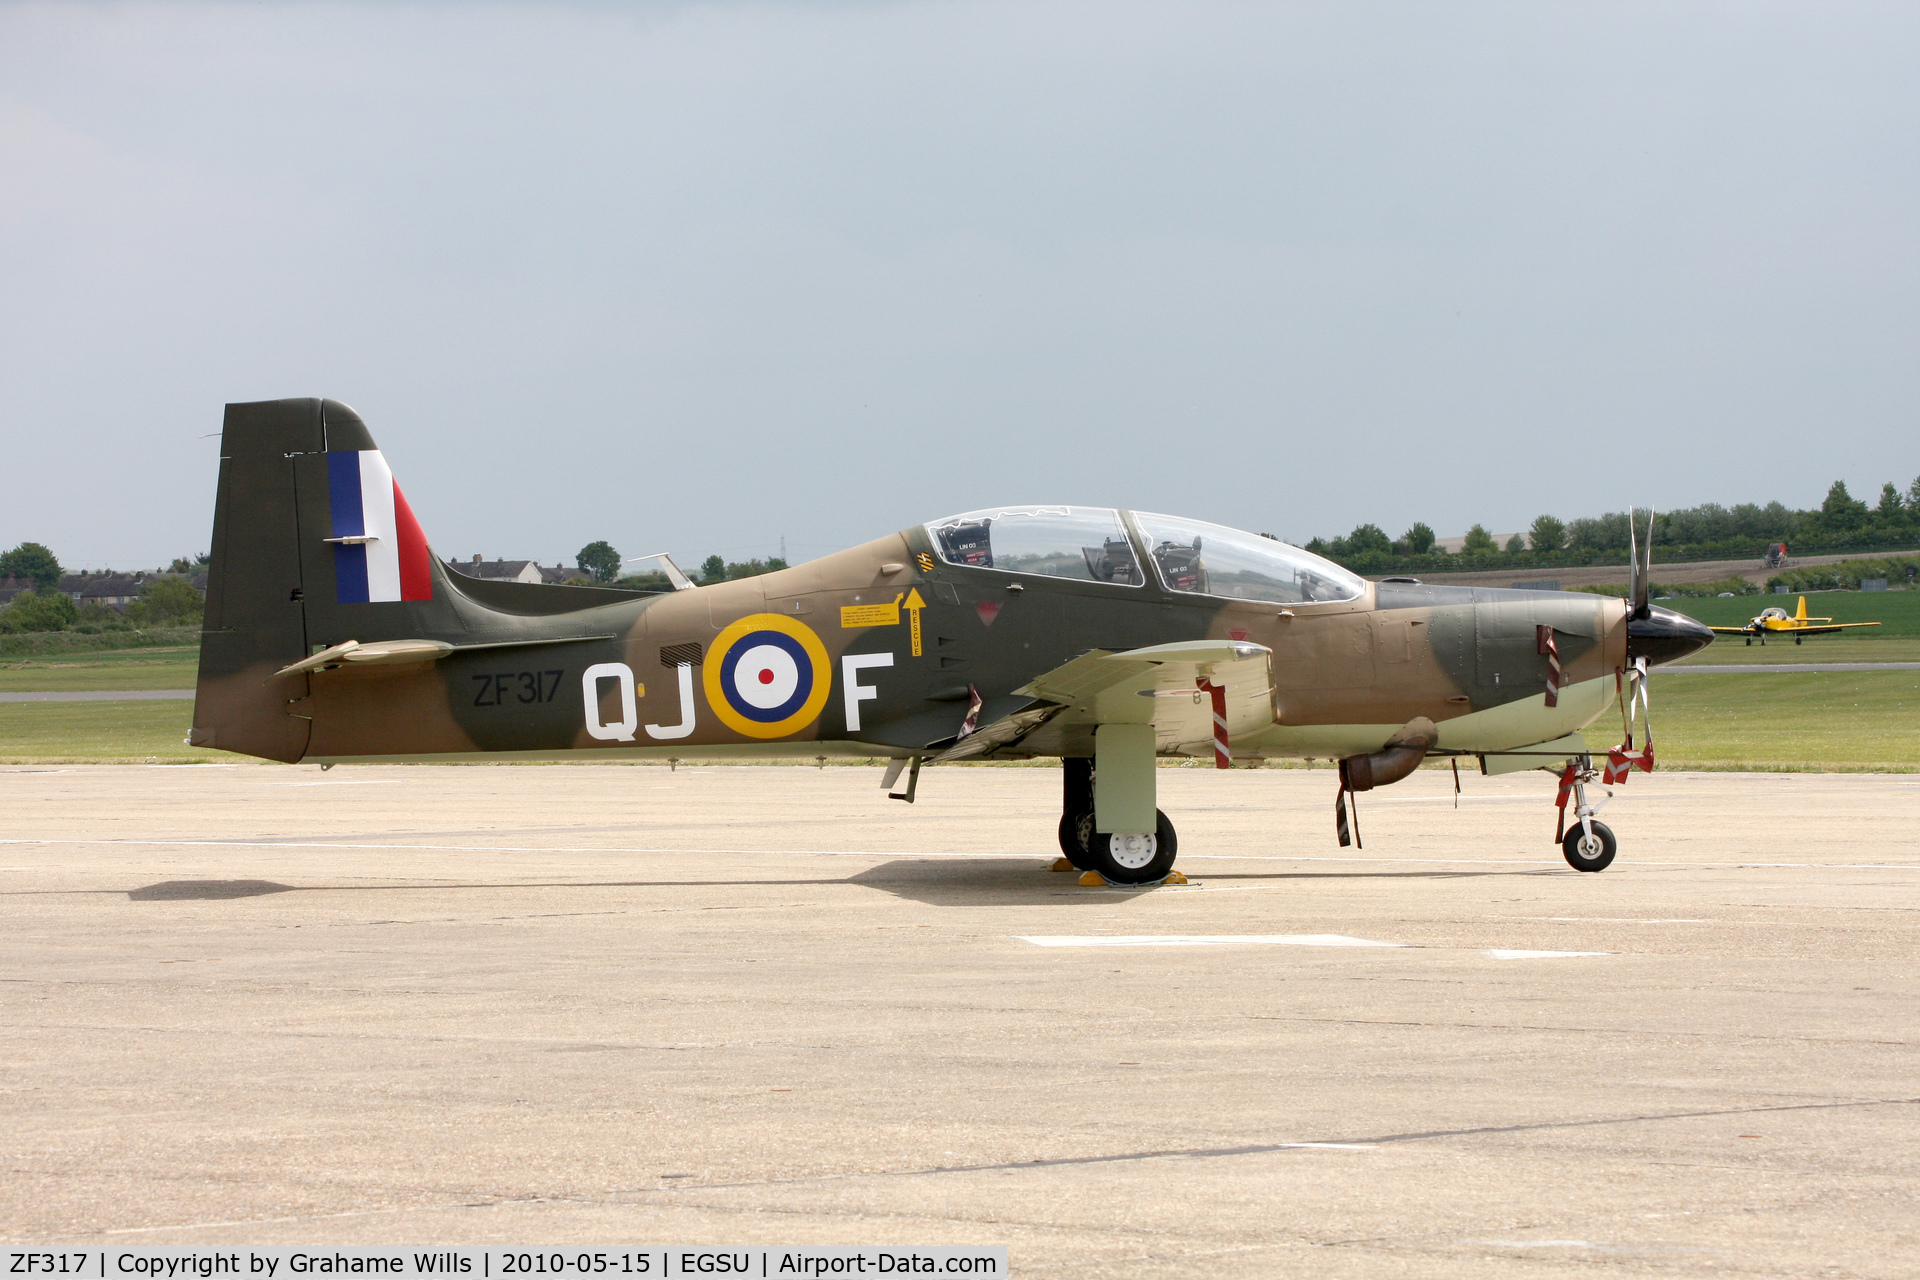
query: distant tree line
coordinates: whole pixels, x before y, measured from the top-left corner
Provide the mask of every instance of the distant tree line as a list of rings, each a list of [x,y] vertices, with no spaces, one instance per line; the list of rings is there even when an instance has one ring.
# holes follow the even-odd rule
[[[673,588],[664,573],[656,571],[642,574],[622,574],[623,563],[618,551],[608,542],[600,540],[585,545],[576,556],[577,576],[568,578],[567,583],[577,585],[602,585],[622,589],[644,591],[667,591]],[[761,575],[790,567],[781,557],[732,562],[717,554],[707,557],[690,577],[701,585]]]
[[[79,604],[60,586],[66,573],[50,549],[36,542],[24,542],[0,555],[0,577],[31,582],[0,610],[0,634],[66,631],[90,633],[163,627],[199,627],[204,617],[204,598],[190,579],[210,561],[209,553],[174,559],[167,571],[152,571],[138,589],[138,598],[123,609],[100,603]]]
[[[1770,543],[1785,542],[1793,554],[1903,549],[1920,543],[1920,480],[1918,476],[1903,493],[1889,481],[1873,505],[1853,498],[1843,481],[1834,481],[1820,507],[1799,511],[1776,502],[1725,507],[1711,503],[1656,515],[1653,533],[1653,557],[1660,561],[1759,558]],[[1615,512],[1564,521],[1550,514],[1537,517],[1526,535],[1510,536],[1503,548],[1481,524],[1472,525],[1458,554],[1435,551],[1435,535],[1427,524],[1418,521],[1396,540],[1375,524],[1362,524],[1344,537],[1311,539],[1305,547],[1360,573],[1489,568],[1545,568],[1607,562],[1624,557],[1629,545],[1628,514]],[[1645,537],[1644,511],[1636,535]]]

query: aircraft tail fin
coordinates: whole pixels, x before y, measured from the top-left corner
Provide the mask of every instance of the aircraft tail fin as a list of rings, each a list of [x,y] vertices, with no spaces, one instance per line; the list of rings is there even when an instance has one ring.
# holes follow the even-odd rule
[[[293,762],[308,748],[308,672],[282,669],[346,641],[424,640],[459,645],[507,631],[525,632],[524,621],[636,598],[637,593],[613,589],[484,580],[456,575],[430,550],[423,531],[362,419],[344,403],[319,399],[293,399],[226,405],[193,729],[188,744]]]
[[[299,704],[307,694],[306,673],[278,677],[278,670],[343,639],[454,638],[465,634],[471,613],[486,611],[463,598],[436,557],[361,418],[336,400],[295,399],[227,405],[224,419],[204,628],[191,744],[288,761],[303,755],[310,725]]]
[[[1796,620],[1805,622],[1808,618],[1807,603],[1804,595],[1799,597],[1795,616]]]

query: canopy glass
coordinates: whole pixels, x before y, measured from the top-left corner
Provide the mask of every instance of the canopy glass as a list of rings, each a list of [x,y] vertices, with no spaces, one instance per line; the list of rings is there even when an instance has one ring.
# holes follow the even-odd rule
[[[1144,585],[1140,558],[1119,510],[1071,506],[1024,506],[983,509],[931,522],[925,527],[943,560],[960,566],[1094,581],[1126,586]],[[1364,580],[1333,563],[1289,544],[1211,523],[1149,513],[1131,513],[1161,582],[1170,591],[1285,604],[1341,601],[1356,598],[1366,589]]]

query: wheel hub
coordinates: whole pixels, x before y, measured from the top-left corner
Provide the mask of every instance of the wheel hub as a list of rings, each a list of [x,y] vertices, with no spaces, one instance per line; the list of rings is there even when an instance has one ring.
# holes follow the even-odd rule
[[[1110,836],[1109,853],[1115,863],[1131,871],[1147,866],[1155,858],[1158,843],[1157,836],[1150,834],[1115,834]]]

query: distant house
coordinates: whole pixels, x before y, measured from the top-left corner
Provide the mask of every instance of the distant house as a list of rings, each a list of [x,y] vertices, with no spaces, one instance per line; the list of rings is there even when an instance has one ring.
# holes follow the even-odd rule
[[[1466,539],[1466,534],[1454,537],[1437,539],[1432,550],[1437,553],[1461,555]],[[1524,544],[1528,536],[1521,533],[1491,535],[1496,547],[1504,548],[1513,537],[1521,537]]]
[[[129,573],[102,570],[63,575],[58,588],[79,606],[98,604],[123,612],[140,598],[141,587],[148,582],[180,576],[156,571]],[[17,595],[33,587],[28,579],[0,578],[0,607],[10,604]],[[204,571],[187,579],[203,597],[206,592],[208,578]]]
[[[572,577],[590,577],[585,571],[559,563],[549,567],[530,560],[485,560],[476,553],[470,561],[462,560],[448,561],[448,568],[465,576],[490,580],[504,580],[531,583],[561,583]]]
[[[72,598],[76,605],[101,604],[123,611],[125,607],[138,599],[141,585],[150,578],[160,576],[144,573],[125,574],[109,571],[63,575],[59,589]]]

